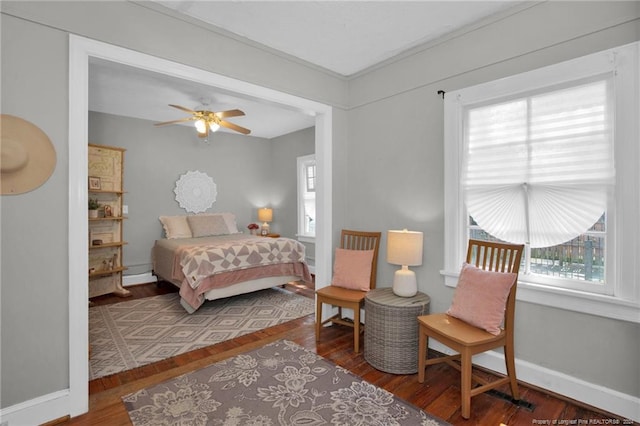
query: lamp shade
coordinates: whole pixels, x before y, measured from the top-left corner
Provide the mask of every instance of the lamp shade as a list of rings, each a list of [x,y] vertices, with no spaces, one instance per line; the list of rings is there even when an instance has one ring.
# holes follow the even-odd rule
[[[260,208],[262,209],[258,209],[258,220],[262,222],[271,222],[273,218],[273,212],[271,208]]]
[[[423,232],[403,230],[389,230],[387,234],[387,262],[393,264],[407,266],[417,266],[422,264],[423,248]]]

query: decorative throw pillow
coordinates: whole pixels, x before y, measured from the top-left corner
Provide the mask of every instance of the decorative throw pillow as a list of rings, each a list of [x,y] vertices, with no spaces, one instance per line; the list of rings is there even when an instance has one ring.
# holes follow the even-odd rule
[[[160,216],[159,219],[163,226],[165,233],[166,239],[187,238],[191,238],[192,234],[191,230],[187,221],[187,216],[184,215],[180,216]]]
[[[218,235],[225,235],[229,234],[229,230],[224,219],[221,215],[192,215],[187,217],[188,224],[194,237],[215,236]]]
[[[460,319],[470,324],[483,329],[492,334],[497,335],[501,332],[500,328],[503,322],[506,303],[510,290],[516,281],[517,274],[490,271],[486,271],[464,262],[452,302],[447,314]]]
[[[225,221],[226,225],[230,234],[240,233],[237,227],[236,216],[232,213],[221,213],[222,216]]]
[[[335,253],[334,272],[331,285],[355,290],[368,291],[370,288],[371,268],[373,259],[373,250],[352,250],[337,248]]]
[[[200,213],[196,216],[221,216],[224,220],[228,230],[228,234],[240,233],[237,227],[236,216],[232,213]]]

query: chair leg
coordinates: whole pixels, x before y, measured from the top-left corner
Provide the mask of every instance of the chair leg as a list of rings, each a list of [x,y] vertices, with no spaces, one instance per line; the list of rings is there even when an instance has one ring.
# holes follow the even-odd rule
[[[426,364],[425,366],[428,350],[428,336],[423,330],[422,326],[420,326],[419,335],[418,373],[418,383],[424,383],[425,379],[425,372]]]
[[[318,342],[320,338],[320,332],[322,325],[321,326],[322,310],[322,304],[323,303],[318,300],[316,304],[316,321],[315,326],[316,342]]]
[[[471,396],[472,374],[472,354],[464,349],[461,353],[461,397],[462,417],[468,420],[470,416]]]
[[[514,349],[512,344],[508,344],[504,346],[504,352],[506,367],[507,374],[509,378],[512,397],[516,400],[520,399],[515,367],[514,354]]]
[[[360,308],[355,308],[354,311],[354,351],[355,353],[359,353],[360,334]]]

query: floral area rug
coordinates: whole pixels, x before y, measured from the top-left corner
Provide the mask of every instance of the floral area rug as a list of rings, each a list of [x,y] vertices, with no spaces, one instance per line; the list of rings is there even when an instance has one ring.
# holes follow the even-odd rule
[[[192,314],[188,314],[180,304],[178,292],[102,306],[97,306],[89,308],[89,336],[91,348],[90,375],[91,380],[152,363],[253,332],[314,313],[314,300],[276,287],[255,292],[207,302]]]
[[[122,398],[134,426],[183,425],[334,425],[369,425],[390,426],[395,425],[426,426],[449,425],[444,421],[436,418],[384,390],[365,381],[342,368],[290,341],[280,340],[257,349],[211,365],[207,367],[126,396]]]

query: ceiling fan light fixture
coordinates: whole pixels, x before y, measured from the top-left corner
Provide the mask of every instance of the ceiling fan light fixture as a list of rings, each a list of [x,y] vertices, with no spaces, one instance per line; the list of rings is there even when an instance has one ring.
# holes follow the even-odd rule
[[[207,138],[209,134],[218,131],[222,126],[237,132],[247,135],[251,133],[251,130],[235,124],[224,119],[228,117],[232,117],[245,116],[244,112],[238,109],[234,109],[225,111],[214,112],[207,110],[194,110],[177,105],[170,104],[170,106],[192,114],[191,116],[180,119],[157,123],[154,125],[159,126],[183,123],[193,121],[199,137],[202,138]]]
[[[210,121],[209,123],[209,127],[211,132],[215,132],[219,130],[220,129],[220,125],[217,123],[213,121]]]
[[[196,120],[194,124],[197,131],[200,135],[205,135],[207,132],[207,124],[205,120],[203,119],[198,119],[200,120]]]

